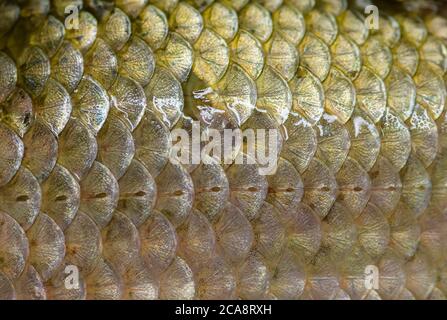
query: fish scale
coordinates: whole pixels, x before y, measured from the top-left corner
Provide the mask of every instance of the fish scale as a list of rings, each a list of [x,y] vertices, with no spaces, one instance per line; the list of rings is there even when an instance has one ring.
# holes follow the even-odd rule
[[[442,16],[444,8],[435,1],[407,1],[399,12],[379,2],[379,29],[368,29],[362,5],[344,0],[187,0],[85,1],[13,0],[0,2],[0,202],[0,299],[445,299],[447,294],[447,211],[446,79],[447,63],[447,20]],[[280,132],[277,168],[273,175],[261,176],[258,164],[235,164],[236,150],[228,163],[219,162],[182,164],[169,158],[173,145],[170,132],[180,128],[192,135],[195,121],[199,121],[201,134],[209,129],[275,129]],[[378,269],[378,287],[368,288],[364,281],[369,267]],[[70,273],[78,274],[76,287],[66,286]],[[67,14],[66,7],[80,9]]]

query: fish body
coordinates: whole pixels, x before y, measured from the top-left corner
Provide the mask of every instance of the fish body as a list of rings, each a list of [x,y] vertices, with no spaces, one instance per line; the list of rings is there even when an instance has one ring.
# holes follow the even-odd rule
[[[447,25],[442,1],[370,2],[339,0],[129,0],[0,1],[0,299],[446,299],[447,289],[447,115],[446,111]],[[225,140],[227,132],[253,133],[253,139]],[[179,147],[178,137],[186,140],[182,158],[172,156]],[[229,142],[232,150],[224,152]]]

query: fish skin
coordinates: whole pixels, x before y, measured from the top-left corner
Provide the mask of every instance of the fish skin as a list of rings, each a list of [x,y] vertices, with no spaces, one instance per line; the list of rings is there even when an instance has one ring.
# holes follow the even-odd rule
[[[335,0],[132,0],[2,1],[0,15],[0,299],[447,299],[447,87],[447,3],[440,0],[366,1],[378,7],[379,29],[369,28],[361,1]],[[235,128],[278,130],[278,169],[267,177],[259,173],[260,164],[241,164],[220,162],[183,164],[169,159],[173,144],[170,133],[183,128],[188,134]],[[371,266],[377,269],[377,286],[370,288],[365,281]],[[74,277],[75,288],[67,287],[67,277]],[[201,121],[199,130],[193,120]]]

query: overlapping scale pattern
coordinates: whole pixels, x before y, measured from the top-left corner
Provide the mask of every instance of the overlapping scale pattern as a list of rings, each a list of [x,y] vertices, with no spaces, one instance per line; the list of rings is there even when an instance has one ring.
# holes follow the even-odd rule
[[[186,1],[169,0],[109,1],[53,1],[7,1],[0,11],[0,299],[446,299],[447,247],[447,20],[436,13],[424,16],[409,12],[393,16],[380,11],[379,30],[369,29],[360,6],[341,0],[292,0],[264,1],[232,0]],[[201,122],[200,133],[206,134],[208,129],[277,129],[277,170],[268,176],[259,173],[260,164],[234,164],[238,152],[246,157],[246,141],[230,157],[232,161],[184,164],[169,159],[173,148],[170,132],[180,128],[192,135],[194,119]],[[365,287],[365,272],[371,265],[378,269],[378,288]],[[74,25],[66,20],[66,5],[77,5],[80,10]],[[66,286],[70,270],[76,270],[76,286]]]

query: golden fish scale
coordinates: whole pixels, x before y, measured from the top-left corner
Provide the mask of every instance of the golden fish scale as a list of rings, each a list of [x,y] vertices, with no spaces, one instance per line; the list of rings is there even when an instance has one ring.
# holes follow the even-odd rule
[[[367,30],[361,8],[351,7],[343,0],[221,0],[51,1],[30,1],[3,1],[0,9],[0,299],[445,299],[447,294],[447,127],[445,107],[447,58],[447,20],[439,15],[419,16],[409,12],[390,17],[380,10],[380,29]],[[179,127],[191,132],[193,118],[213,128],[271,128],[281,130],[278,166],[275,175],[261,176],[256,165],[219,164],[185,165],[167,160],[172,146],[170,131]],[[369,264],[379,269],[379,289],[366,289],[363,274]],[[64,24],[67,5],[80,6],[78,29],[68,29]],[[78,267],[80,284],[75,290],[65,287],[66,267]]]

